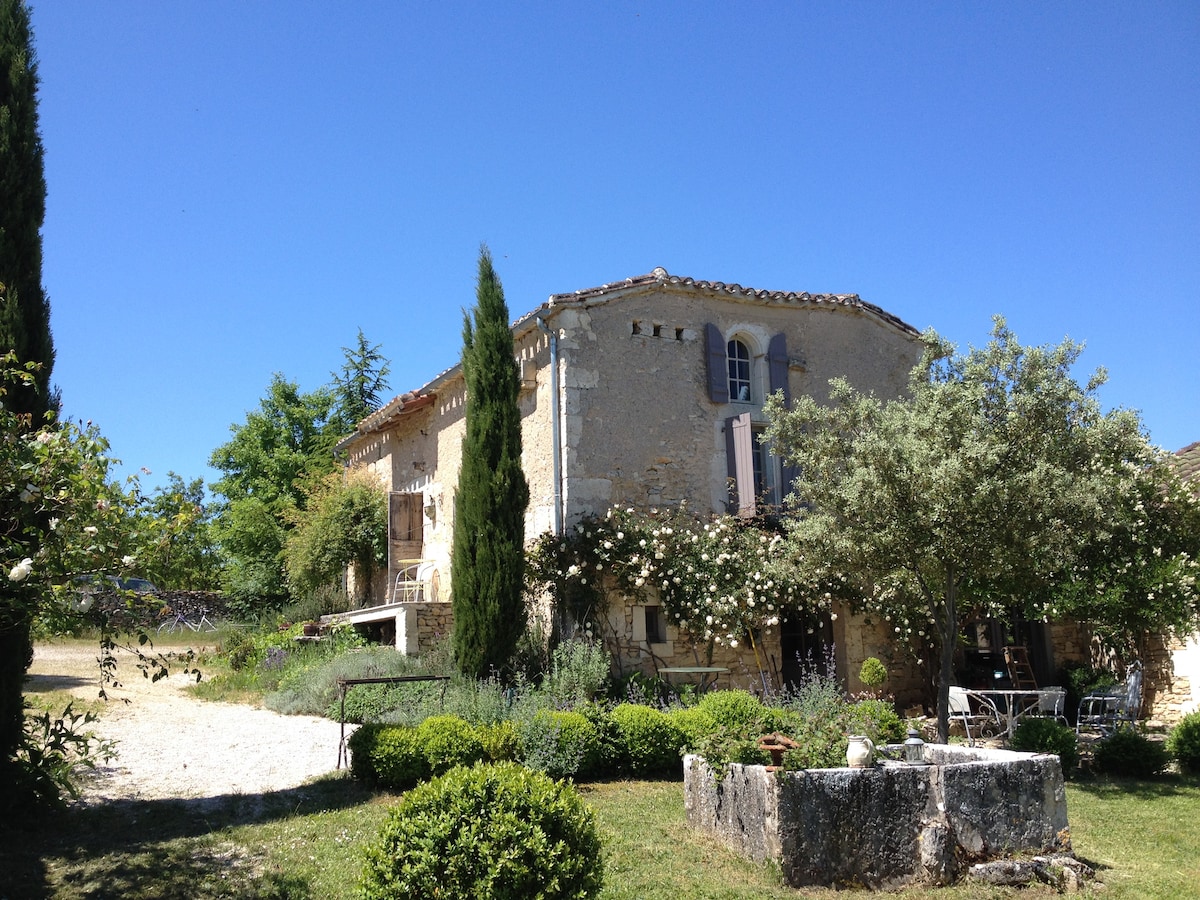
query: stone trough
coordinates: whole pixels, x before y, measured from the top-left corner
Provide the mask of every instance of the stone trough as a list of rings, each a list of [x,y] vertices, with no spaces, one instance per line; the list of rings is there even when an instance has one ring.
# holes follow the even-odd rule
[[[760,765],[730,765],[720,779],[701,756],[685,756],[685,805],[689,825],[709,833],[734,850],[755,860],[776,859],[790,886],[847,885],[888,888],[914,882],[945,884],[959,880],[971,864],[999,858],[1071,851],[1064,782],[1058,756],[930,744],[923,748],[925,765],[885,761],[870,768],[779,771]]]

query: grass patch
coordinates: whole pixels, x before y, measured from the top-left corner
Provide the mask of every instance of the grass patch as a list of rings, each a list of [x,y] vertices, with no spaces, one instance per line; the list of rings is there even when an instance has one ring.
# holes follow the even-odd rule
[[[1108,885],[1105,898],[1161,898],[1165,900],[1196,895],[1200,874],[1200,779],[1173,777],[1141,781],[1116,779],[1068,784],[1068,806],[1075,853],[1097,867],[1100,879]]]
[[[126,802],[69,810],[18,829],[0,830],[0,864],[5,898],[130,898],[134,900],[170,900],[174,898],[332,898],[353,896],[361,865],[361,848],[374,836],[397,797],[372,794],[345,777],[329,777],[300,788],[263,795],[234,795],[197,801]],[[607,857],[605,900],[734,900],[830,897],[827,890],[795,891],[782,886],[775,867],[746,861],[686,827],[680,783],[628,781],[581,786],[585,801],[597,812]],[[1175,898],[1191,895],[1200,879],[1200,781],[1165,779],[1151,782],[1101,781],[1069,784],[1068,799],[1076,852],[1099,867],[1107,898]],[[1053,896],[1048,888],[1007,889],[962,885],[946,889],[913,889],[887,894],[900,900],[996,900]],[[869,891],[838,891],[838,897],[879,897]]]

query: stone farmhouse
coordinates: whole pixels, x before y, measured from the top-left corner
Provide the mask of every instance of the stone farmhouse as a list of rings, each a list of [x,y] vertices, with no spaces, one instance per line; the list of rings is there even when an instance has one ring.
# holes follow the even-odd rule
[[[762,403],[771,392],[824,397],[831,377],[845,376],[857,387],[884,397],[899,396],[921,351],[917,329],[856,295],[771,291],[675,276],[659,268],[648,274],[550,298],[512,324],[521,384],[523,467],[531,489],[524,530],[529,541],[548,531],[561,534],[589,515],[602,515],[613,505],[663,509],[684,503],[694,512],[754,514],[758,504],[777,505],[788,490],[789,472],[756,436],[765,424]],[[371,603],[349,615],[358,626],[407,653],[420,653],[447,632],[451,624],[449,564],[466,399],[461,367],[456,364],[415,390],[399,395],[363,421],[337,447],[351,473],[372,473],[389,492],[389,566],[370,587]],[[776,685],[795,676],[799,660],[832,645],[837,674],[851,692],[863,689],[857,677],[864,658],[878,656],[890,670],[887,688],[903,706],[926,699],[928,680],[884,628],[844,611],[821,621],[790,620],[760,649]],[[1057,684],[1060,665],[1092,658],[1089,636],[1071,623],[1020,622],[1010,628],[991,620],[966,623],[958,676],[967,684],[991,687],[1007,644],[1025,644],[1039,684]],[[609,594],[604,638],[623,673],[700,665],[703,648],[666,620],[652,595],[637,597]],[[758,687],[760,675],[753,650],[718,648],[711,664],[731,670],[719,684]],[[1175,719],[1189,698],[1186,678],[1157,695],[1153,675],[1147,679],[1155,714]]]
[[[556,294],[512,325],[521,380],[523,463],[532,496],[526,515],[527,540],[549,530],[557,533],[616,504],[658,508],[686,503],[695,512],[754,511],[757,503],[778,504],[787,491],[785,466],[755,439],[765,422],[761,406],[769,393],[826,395],[830,378],[845,376],[858,387],[885,396],[898,396],[921,352],[917,329],[855,295],[771,291],[671,275],[659,268],[648,274],[572,293]],[[337,448],[351,471],[374,473],[390,490],[390,567],[371,589],[374,605],[353,615],[357,622],[374,621],[380,636],[408,652],[418,652],[449,627],[449,560],[466,399],[461,367],[455,365],[416,390],[399,395],[363,421]],[[651,599],[611,598],[608,640],[624,671],[696,664],[698,650],[663,617]],[[779,676],[795,655],[824,637],[838,648],[838,668],[854,687],[862,658],[892,653],[886,634],[846,615],[830,623],[796,623],[767,649]],[[733,683],[746,683],[755,670],[753,657],[730,651],[713,663],[731,668]]]

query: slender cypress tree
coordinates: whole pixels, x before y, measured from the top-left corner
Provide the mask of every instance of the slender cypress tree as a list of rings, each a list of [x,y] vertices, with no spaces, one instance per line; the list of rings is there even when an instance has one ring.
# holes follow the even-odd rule
[[[456,498],[451,568],[454,623],[453,644],[457,663],[462,673],[482,678],[492,669],[503,670],[527,624],[522,592],[524,559],[524,517],[530,495],[521,463],[520,413],[518,404],[519,378],[506,301],[486,245],[480,253],[476,303],[473,325],[470,313],[464,313],[462,366],[467,390],[466,429],[462,444],[462,459]]]
[[[14,412],[32,414],[31,427],[40,427],[44,414],[55,405],[49,388],[54,359],[49,303],[42,287],[42,251],[41,232],[45,211],[46,187],[43,168],[43,148],[39,133],[36,96],[38,77],[28,9],[23,0],[0,0],[0,353],[14,351],[19,363],[40,363],[33,386],[11,385],[5,401]]]
[[[43,170],[43,152],[37,121],[37,75],[28,8],[22,0],[0,0],[0,356],[14,351],[18,363],[40,363],[32,384],[9,382],[1,402],[16,415],[16,429],[36,429],[43,426],[45,414],[55,406],[49,387],[54,354],[49,324],[49,305],[42,287],[41,229],[44,217],[46,188]],[[32,660],[31,626],[37,602],[32,588],[0,573],[0,784],[12,792],[14,758],[22,736],[24,710],[22,689],[25,673]],[[4,550],[18,547],[32,557],[37,547],[38,522],[28,520],[30,503],[2,503],[0,513],[5,534],[16,537],[17,543],[6,543]]]

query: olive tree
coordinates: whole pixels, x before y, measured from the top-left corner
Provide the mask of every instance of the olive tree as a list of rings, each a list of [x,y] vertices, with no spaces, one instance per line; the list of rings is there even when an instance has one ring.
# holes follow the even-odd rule
[[[798,565],[811,582],[832,585],[856,608],[887,620],[898,639],[929,640],[938,650],[938,732],[943,741],[948,733],[948,693],[959,626],[966,612],[1003,616],[1022,606],[1027,615],[1065,614],[1064,590],[1074,585],[1073,614],[1085,610],[1093,574],[1087,567],[1113,533],[1139,528],[1133,496],[1158,465],[1134,411],[1102,411],[1096,395],[1106,376],[1099,370],[1081,385],[1071,373],[1083,348],[1069,339],[1056,346],[1024,347],[998,316],[988,345],[961,354],[930,330],[924,335],[925,353],[912,372],[906,396],[884,399],[858,392],[846,380],[834,380],[827,405],[805,396],[786,409],[778,396],[769,403],[768,441],[800,472],[794,488],[790,535]],[[1195,620],[1194,562],[1158,574],[1172,578],[1175,620]],[[1107,551],[1133,551],[1137,540]],[[1108,559],[1108,567],[1124,565],[1124,560]]]

